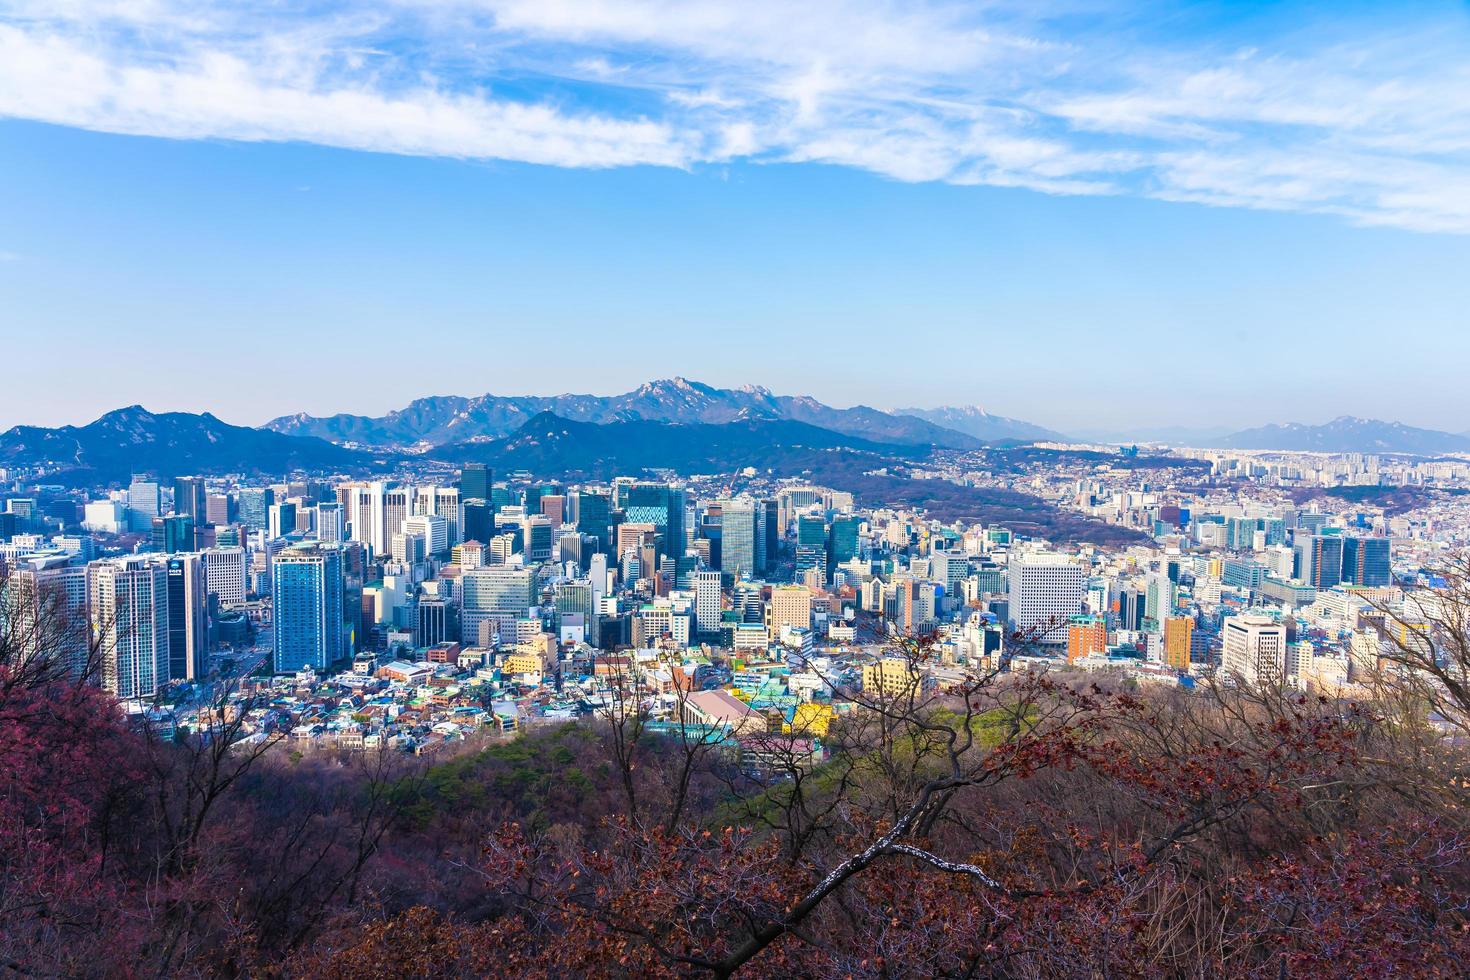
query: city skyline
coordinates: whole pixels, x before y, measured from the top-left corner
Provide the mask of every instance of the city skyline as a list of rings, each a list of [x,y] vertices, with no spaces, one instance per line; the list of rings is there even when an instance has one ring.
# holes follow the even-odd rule
[[[16,0],[0,8],[0,298],[17,371],[2,425],[83,423],[122,405],[211,413],[247,425],[292,412],[382,414],[422,395],[624,391],[649,378],[682,375],[729,387],[752,383],[841,405],[971,405],[1052,428],[1233,427],[1358,415],[1453,431],[1470,430],[1470,404],[1455,370],[1470,355],[1466,153],[1470,129],[1469,26],[1460,5],[1148,5],[1128,8],[819,4],[787,31],[770,5],[520,4],[370,7],[352,13],[228,14],[187,3],[46,6]],[[1413,379],[1412,387],[1343,383],[1355,365]],[[57,363],[88,373],[58,398]],[[241,357],[239,385],[217,383],[229,356]],[[398,371],[398,349],[419,349],[419,371]],[[305,371],[312,385],[274,385],[269,377]]]
[[[735,977],[1460,976],[1470,947],[1470,385],[1470,0],[1389,5],[1358,0],[323,0],[255,5],[184,0],[0,0],[0,921],[0,964],[16,975],[82,977]]]

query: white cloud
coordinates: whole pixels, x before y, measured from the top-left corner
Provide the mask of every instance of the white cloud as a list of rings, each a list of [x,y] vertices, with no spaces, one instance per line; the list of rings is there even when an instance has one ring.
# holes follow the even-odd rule
[[[0,115],[106,131],[184,139],[295,140],[376,152],[515,160],[559,166],[691,165],[737,160],[816,162],[860,168],[897,180],[1024,187],[1057,194],[1131,194],[1221,206],[1325,213],[1361,224],[1470,233],[1470,39],[1463,22],[1421,25],[1397,35],[1364,29],[1352,43],[1310,45],[1305,30],[1288,37],[1253,39],[1254,48],[1212,52],[1202,39],[1126,43],[1038,5],[995,0],[983,4],[815,0],[799,5],[763,0],[381,0],[345,13],[335,8],[218,7],[184,0],[0,0]]]
[[[474,93],[453,93],[428,84],[391,93],[370,86],[319,78],[305,64],[271,64],[216,50],[202,50],[189,59],[160,64],[123,64],[68,38],[35,34],[0,24],[0,115],[110,132],[182,139],[217,138],[251,141],[304,141],[354,149],[403,154],[514,160],[567,167],[594,167],[642,164],[685,166],[693,154],[666,122],[566,112],[549,105],[512,102]]]

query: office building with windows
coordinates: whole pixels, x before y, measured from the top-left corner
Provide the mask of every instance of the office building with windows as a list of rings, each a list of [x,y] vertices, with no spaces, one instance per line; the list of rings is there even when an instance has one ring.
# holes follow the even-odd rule
[[[279,550],[271,563],[274,624],[274,668],[279,674],[308,668],[322,671],[343,660],[350,650],[345,625],[345,590],[342,546],[314,541]]]

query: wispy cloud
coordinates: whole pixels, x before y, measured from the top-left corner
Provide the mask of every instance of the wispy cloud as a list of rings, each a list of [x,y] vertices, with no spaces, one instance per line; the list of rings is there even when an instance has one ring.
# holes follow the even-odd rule
[[[1066,9],[999,1],[973,5],[817,0],[798,5],[768,0],[383,0],[346,9],[331,1],[291,12],[159,0],[0,0],[0,115],[105,131],[182,139],[293,140],[378,152],[508,160],[567,167],[692,166],[736,160],[818,162],[862,168],[898,180],[1023,187],[1056,194],[1127,194],[1221,206],[1332,214],[1358,224],[1470,233],[1470,34],[1464,21],[1409,24],[1398,35],[1365,27],[1356,38],[1310,43],[1310,23],[1290,36],[1250,38],[1250,46],[1220,50],[1207,38],[1151,29],[1125,42]]]

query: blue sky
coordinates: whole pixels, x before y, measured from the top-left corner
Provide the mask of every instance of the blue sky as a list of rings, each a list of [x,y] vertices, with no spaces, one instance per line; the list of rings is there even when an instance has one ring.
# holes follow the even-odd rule
[[[168,0],[0,0],[0,329],[10,361],[0,424],[82,422],[120,404],[202,411],[250,425],[289,411],[381,413],[427,393],[618,391],[673,373],[725,385],[756,383],[845,405],[971,404],[1065,429],[1150,425],[1231,426],[1360,414],[1455,430],[1470,429],[1470,26],[1464,4],[889,4],[862,2],[762,3],[540,0],[318,4],[290,14]]]

